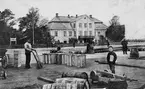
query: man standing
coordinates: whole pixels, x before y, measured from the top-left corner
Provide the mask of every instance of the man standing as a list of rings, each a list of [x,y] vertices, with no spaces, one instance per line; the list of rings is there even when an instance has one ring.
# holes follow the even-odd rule
[[[108,48],[110,45],[110,44],[107,38],[106,37],[106,42]]]
[[[32,67],[30,67],[31,55],[32,47],[30,43],[30,40],[27,40],[27,41],[24,45],[26,58],[25,68],[28,69]]]
[[[115,74],[115,63],[117,59],[117,55],[116,54],[113,50],[113,47],[111,46],[109,46],[109,53],[107,55],[107,61],[109,65],[110,69],[112,72],[113,73]]]
[[[123,54],[127,54],[128,47],[127,46],[128,42],[124,39],[121,43],[123,52]]]
[[[73,46],[75,49],[75,39],[73,42]]]

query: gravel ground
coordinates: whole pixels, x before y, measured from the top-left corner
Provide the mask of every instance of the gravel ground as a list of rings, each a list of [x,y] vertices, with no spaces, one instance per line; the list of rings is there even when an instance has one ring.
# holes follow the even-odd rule
[[[36,69],[36,65],[34,64],[32,64],[32,68],[30,69],[24,69],[24,66],[21,67],[17,69],[16,68],[6,69],[7,75],[8,73],[8,78],[5,80],[0,80],[0,89],[11,89],[15,87],[23,87],[30,84],[31,85],[35,84],[39,84],[41,85],[46,84],[45,82],[38,80],[37,79],[38,76],[41,76],[50,78],[54,80],[57,78],[61,77],[61,74],[64,72],[74,71],[75,72],[79,71],[87,72],[88,74],[93,70],[102,70],[109,69],[108,65],[102,64],[98,64],[93,61],[98,60],[104,60],[104,57],[106,57],[106,53],[99,53],[98,55],[96,54],[87,54],[87,64],[85,68],[68,67],[64,65],[44,65],[44,68],[39,70]],[[129,89],[137,89],[143,85],[145,84],[145,69],[133,68],[128,67],[116,66],[116,73],[121,75],[125,73],[128,76],[126,77],[137,79],[140,81],[128,82],[129,87],[127,88]],[[128,55],[122,55],[122,52],[120,52],[116,54],[120,55],[118,57],[118,59],[127,59]],[[141,53],[144,54],[145,52]],[[123,60],[122,60],[122,61],[126,62]],[[143,62],[145,61],[143,60],[142,60]],[[133,62],[135,62],[134,60]]]

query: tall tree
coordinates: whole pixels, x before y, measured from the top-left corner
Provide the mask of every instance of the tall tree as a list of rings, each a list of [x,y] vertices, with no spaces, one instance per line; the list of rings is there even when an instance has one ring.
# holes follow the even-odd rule
[[[45,18],[41,19],[38,23],[39,28],[40,27],[47,26],[49,21],[47,18]]]
[[[125,36],[125,25],[120,25],[119,20],[119,16],[113,16],[113,17],[110,22],[110,25],[107,29],[106,33],[106,37],[110,40],[116,42],[120,42]]]
[[[120,25],[119,18],[120,17],[116,15],[114,16],[113,16],[110,22],[110,24],[116,26],[116,25]]]
[[[4,11],[0,11],[0,29],[1,27],[0,32],[1,32],[0,36],[1,42],[3,39],[3,42],[1,43],[0,44],[5,44],[9,44],[9,41],[14,24],[15,26],[15,21],[13,12],[9,9],[5,9]]]
[[[39,10],[40,9],[36,8],[33,7],[29,9],[28,14],[25,15],[27,16],[19,18],[19,24],[20,22],[19,26],[19,30],[21,30],[21,31],[25,29],[26,29],[25,33],[25,37],[26,36],[29,38],[34,38],[32,37],[33,35],[33,29],[35,31],[38,26],[37,25],[37,24],[39,20]]]

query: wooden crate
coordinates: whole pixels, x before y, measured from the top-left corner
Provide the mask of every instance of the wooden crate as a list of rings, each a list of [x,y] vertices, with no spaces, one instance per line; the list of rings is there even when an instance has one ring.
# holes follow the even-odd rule
[[[72,66],[72,54],[66,54],[66,65],[68,66]]]
[[[76,67],[85,67],[86,63],[86,55],[84,54],[73,54],[72,57],[72,65]]]
[[[49,54],[45,53],[43,55],[43,60],[44,64],[56,64],[56,54],[54,53],[47,53]]]
[[[22,61],[21,58],[22,60],[21,53],[22,52],[15,50],[10,54],[6,54],[8,58],[7,59],[7,66],[10,67],[16,67],[16,68],[21,66],[22,65]]]
[[[66,84],[67,86],[66,85],[67,89],[90,89],[89,88],[89,84],[88,83],[85,79],[75,78],[58,78],[60,79],[56,79],[56,83],[62,84]],[[84,87],[85,87],[86,88],[84,88]]]

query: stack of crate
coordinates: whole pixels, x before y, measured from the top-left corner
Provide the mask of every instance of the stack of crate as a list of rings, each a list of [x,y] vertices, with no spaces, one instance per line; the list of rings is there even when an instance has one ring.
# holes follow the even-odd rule
[[[7,63],[7,67],[15,67],[16,68],[21,66],[22,64],[21,56],[21,52],[17,50],[13,50],[15,51],[11,51],[13,52],[5,55],[7,55],[7,58],[6,63],[7,61],[6,65]]]
[[[43,54],[44,64],[61,64],[69,66],[81,67],[85,67],[86,63],[86,55],[84,54],[79,54],[65,53],[48,53],[46,54],[47,53]]]
[[[83,79],[75,78],[59,78],[61,79],[56,79],[56,82],[52,84],[47,84],[43,85],[43,89],[89,89],[89,85],[87,81]]]

